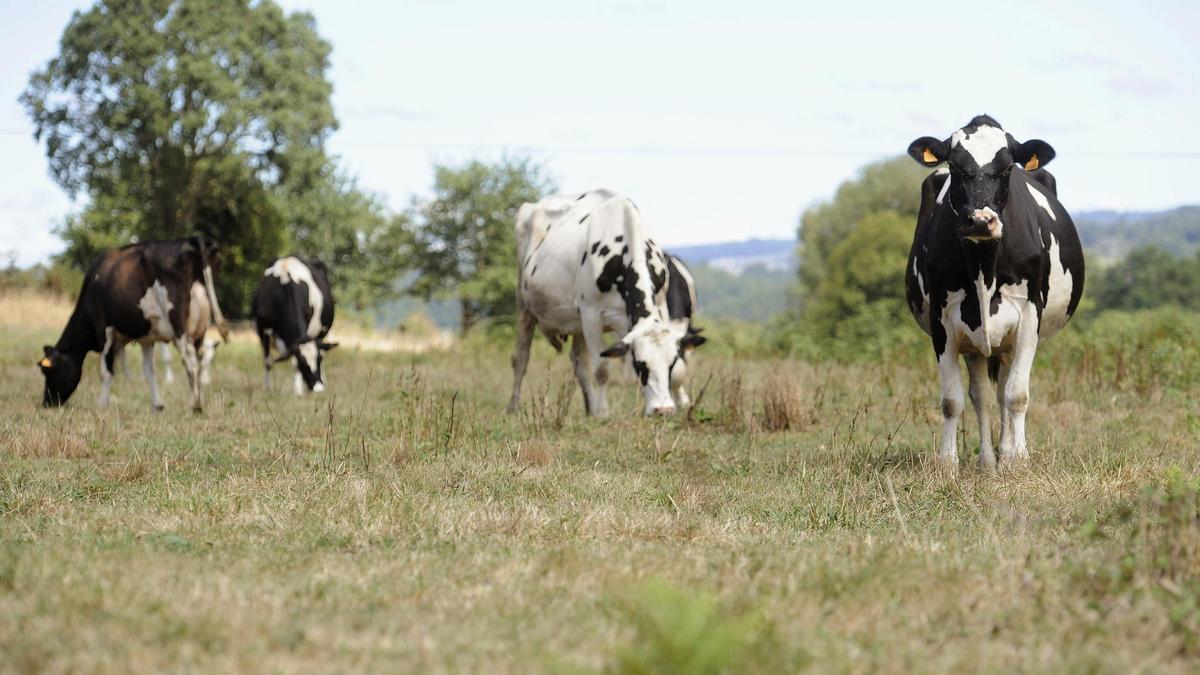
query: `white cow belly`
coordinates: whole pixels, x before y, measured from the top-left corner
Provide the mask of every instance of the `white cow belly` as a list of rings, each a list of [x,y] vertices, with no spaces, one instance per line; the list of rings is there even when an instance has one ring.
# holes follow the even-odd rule
[[[971,329],[963,318],[962,303],[965,294],[961,291],[952,293],[943,315],[944,326],[949,318],[949,339],[954,339],[961,353],[993,353],[1006,351],[1013,346],[1023,307],[1029,303],[1023,285],[1016,288],[1005,286],[1002,291],[1002,299],[995,314],[990,314],[987,320],[986,331],[987,350],[983,349],[985,337],[982,325],[975,329]],[[983,307],[990,307],[990,302]]]

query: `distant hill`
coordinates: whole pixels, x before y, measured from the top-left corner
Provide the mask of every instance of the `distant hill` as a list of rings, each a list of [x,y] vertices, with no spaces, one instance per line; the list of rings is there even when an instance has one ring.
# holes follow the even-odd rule
[[[796,269],[795,245],[795,239],[749,239],[747,240],[688,246],[667,247],[669,251],[685,261],[690,266],[706,265],[736,275],[741,275],[749,268],[757,266],[769,271],[783,271]]]
[[[1180,256],[1188,256],[1200,249],[1200,206],[1184,206],[1169,210],[1154,212],[1129,212],[1095,211],[1073,214],[1084,248],[1092,255],[1104,260],[1115,260],[1123,257],[1131,250],[1140,246],[1155,245]]]

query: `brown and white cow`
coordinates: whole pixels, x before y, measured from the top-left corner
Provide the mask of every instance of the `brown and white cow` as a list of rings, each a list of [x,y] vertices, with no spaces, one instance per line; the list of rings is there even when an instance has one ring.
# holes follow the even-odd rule
[[[39,365],[45,378],[43,406],[64,406],[79,384],[87,353],[100,352],[101,389],[100,406],[109,402],[114,362],[118,349],[131,342],[138,342],[143,348],[143,370],[150,388],[152,408],[157,411],[164,409],[155,375],[153,348],[156,342],[173,342],[179,352],[189,378],[192,410],[202,410],[199,351],[210,319],[225,337],[229,329],[217,302],[210,259],[217,250],[214,244],[198,237],[139,243],[105,252],[87,271],[74,311],[55,346],[45,346]]]

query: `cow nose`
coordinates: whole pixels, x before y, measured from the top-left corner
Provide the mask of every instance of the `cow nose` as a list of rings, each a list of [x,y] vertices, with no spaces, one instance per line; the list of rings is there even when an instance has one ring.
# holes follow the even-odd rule
[[[317,382],[312,389],[314,393],[320,393],[324,391],[326,386],[321,382]]]
[[[655,407],[652,414],[656,416],[662,416],[671,415],[675,412],[675,408],[672,404],[671,406],[665,406]]]
[[[995,214],[989,210],[975,210],[969,217],[971,224],[976,228],[981,231],[985,230],[993,236],[997,235],[999,230],[999,221]]]

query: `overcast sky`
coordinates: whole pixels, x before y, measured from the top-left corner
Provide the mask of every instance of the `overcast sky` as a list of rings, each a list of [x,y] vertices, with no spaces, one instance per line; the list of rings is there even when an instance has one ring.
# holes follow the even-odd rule
[[[282,0],[285,8],[312,11],[321,34],[333,44],[331,76],[340,128],[329,142],[345,169],[397,210],[431,186],[431,163],[524,152],[544,162],[567,192],[607,186],[633,197],[665,245],[792,235],[803,208],[825,198],[866,162],[902,152],[919,135],[947,136],[977,113],[990,113],[1019,139],[1039,137],[1055,145],[1060,197],[1068,209],[1160,209],[1200,201],[1200,139],[1192,135],[1200,103],[1200,2],[954,2],[782,2],[491,0]],[[32,140],[30,123],[16,100],[32,71],[51,58],[71,12],[91,3],[68,0],[0,0],[0,251],[16,251],[21,265],[41,260],[62,248],[50,229],[75,207],[49,178],[43,149]]]

